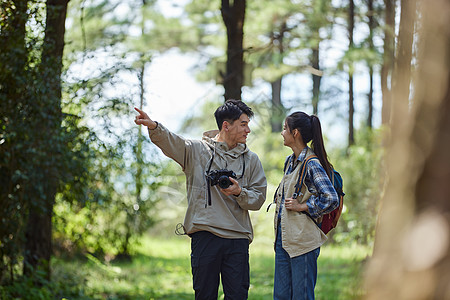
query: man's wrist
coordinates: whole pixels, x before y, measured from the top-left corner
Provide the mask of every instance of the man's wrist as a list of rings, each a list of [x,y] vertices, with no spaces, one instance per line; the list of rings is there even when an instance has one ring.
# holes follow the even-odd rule
[[[146,127],[150,130],[153,130],[157,128],[159,124],[157,121],[153,121],[153,124],[151,124],[148,126]]]

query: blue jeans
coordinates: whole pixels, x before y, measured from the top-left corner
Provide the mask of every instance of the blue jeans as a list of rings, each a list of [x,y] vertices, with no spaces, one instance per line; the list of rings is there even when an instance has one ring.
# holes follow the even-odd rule
[[[317,279],[317,261],[320,251],[320,247],[317,248],[305,254],[296,257],[290,258],[287,252],[282,248],[281,231],[280,225],[278,226],[275,247],[275,264],[274,287],[274,292],[273,299],[276,300],[315,300],[314,290]]]

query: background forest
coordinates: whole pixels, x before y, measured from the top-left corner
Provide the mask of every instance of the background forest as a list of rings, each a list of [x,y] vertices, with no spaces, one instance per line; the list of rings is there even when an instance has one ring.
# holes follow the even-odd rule
[[[175,225],[183,220],[186,204],[183,172],[177,164],[165,158],[150,141],[145,130],[134,125],[134,106],[144,109],[153,118],[186,137],[199,138],[203,131],[215,128],[212,112],[226,99],[241,99],[251,106],[256,114],[250,125],[249,147],[260,156],[268,181],[267,202],[260,211],[251,213],[256,237],[251,247],[251,278],[250,299],[272,299],[273,272],[273,211],[265,211],[282,176],[283,163],[290,150],[283,146],[280,134],[285,116],[296,109],[320,116],[330,160],[344,178],[344,212],[320,256],[317,299],[450,299],[449,275],[450,245],[449,136],[450,0],[278,0],[274,1],[218,0],[2,0],[0,11],[0,299],[193,299],[189,257],[189,238],[175,235]]]

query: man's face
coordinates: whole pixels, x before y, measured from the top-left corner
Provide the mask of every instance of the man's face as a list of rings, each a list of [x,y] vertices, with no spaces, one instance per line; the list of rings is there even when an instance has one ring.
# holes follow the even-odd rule
[[[227,122],[224,122],[224,126],[226,126],[227,138],[230,144],[235,144],[240,143],[245,144],[247,139],[248,134],[251,132],[249,125],[250,120],[248,116],[246,114],[242,114],[239,119],[236,120],[231,124]]]

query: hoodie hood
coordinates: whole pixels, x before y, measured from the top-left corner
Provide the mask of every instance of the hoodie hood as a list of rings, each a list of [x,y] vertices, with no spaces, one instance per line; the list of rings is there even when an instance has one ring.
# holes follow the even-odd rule
[[[219,130],[211,130],[203,133],[202,141],[206,143],[213,149],[215,148],[216,152],[220,155],[224,155],[226,152],[226,154],[232,156],[230,157],[236,158],[243,154],[248,152],[249,150],[246,144],[244,144],[238,143],[237,146],[231,149],[228,146],[226,142],[219,142],[217,141],[217,137],[219,133]]]

